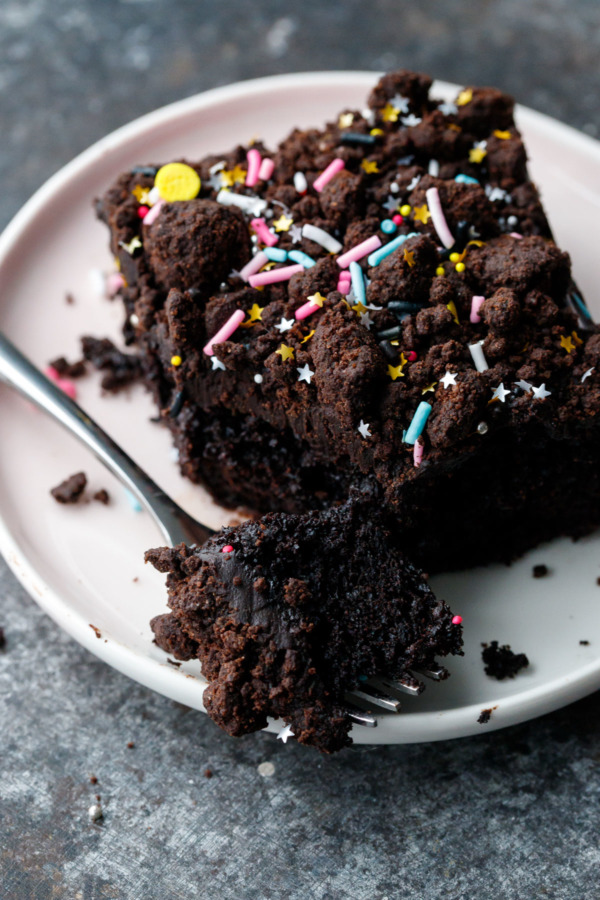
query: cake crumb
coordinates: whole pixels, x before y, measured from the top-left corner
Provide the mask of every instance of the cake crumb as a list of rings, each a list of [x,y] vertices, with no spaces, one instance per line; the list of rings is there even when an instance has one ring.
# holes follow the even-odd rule
[[[167,657],[167,663],[174,667],[180,667],[182,663],[177,661],[171,660],[171,659]]]
[[[539,578],[546,577],[549,573],[548,567],[544,564],[534,565],[532,572],[534,578]]]
[[[93,624],[89,623],[89,627],[93,630],[97,638],[100,639],[102,636],[102,634],[99,628],[98,628],[94,625]]]
[[[95,775],[91,775],[89,780],[91,784],[95,785],[98,783],[98,779]]]
[[[523,669],[529,666],[529,661],[526,655],[522,653],[517,654],[512,651],[509,645],[499,646],[497,641],[493,641],[489,644],[483,644],[482,658],[484,665],[485,672],[488,676],[496,678],[498,680],[502,680],[508,677],[513,678]]]
[[[72,475],[55,487],[51,489],[50,493],[56,501],[62,504],[73,504],[79,502],[87,483],[87,478],[83,471]]]
[[[135,748],[135,744],[133,741],[129,741],[126,746],[127,746],[128,749],[133,749]]]
[[[65,295],[65,301],[67,305],[73,305],[75,304],[75,300],[74,296],[71,292],[67,292]]]
[[[580,640],[579,643],[580,645],[585,646],[589,646],[590,642],[587,640]],[[1,647],[1,642],[0,645]]]
[[[3,627],[0,627],[0,649],[4,648],[6,644],[5,632]]]
[[[106,490],[107,489],[101,489],[93,494],[93,499],[103,504],[104,505],[108,505],[110,500],[110,496]]]
[[[486,724],[490,721],[493,711],[498,707],[494,706],[494,707],[482,710],[477,720],[478,724]]]
[[[49,366],[55,370],[60,377],[74,378],[78,378],[88,374],[84,360],[79,360],[73,363],[69,363],[65,357],[62,356],[50,361]]]
[[[213,773],[211,769],[210,768],[206,768],[204,772],[204,777],[208,779],[212,778],[213,777]]]
[[[97,369],[106,373],[103,377],[101,383],[102,389],[112,393],[116,393],[140,378],[142,374],[142,362],[140,357],[133,354],[126,354],[119,350],[112,341],[106,338],[98,339],[91,336],[83,336],[81,340],[84,359],[88,361]]]

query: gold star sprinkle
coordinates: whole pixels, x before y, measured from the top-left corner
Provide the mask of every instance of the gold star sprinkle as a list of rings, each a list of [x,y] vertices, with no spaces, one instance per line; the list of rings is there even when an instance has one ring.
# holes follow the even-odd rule
[[[288,231],[293,223],[293,219],[289,217],[284,214],[282,214],[279,218],[273,222],[274,227],[276,232],[281,232]]]
[[[565,335],[562,335],[560,340],[561,346],[569,354],[575,350],[575,346],[571,337],[571,336],[566,337]]]
[[[353,113],[345,113],[340,115],[338,121],[338,125],[341,129],[350,127],[354,121],[354,117]]]
[[[389,103],[381,110],[381,116],[384,122],[397,122],[399,116],[400,110],[396,107]]]
[[[456,105],[461,106],[467,105],[471,102],[473,97],[472,89],[468,88],[461,91],[456,101]]]
[[[458,319],[457,309],[454,301],[450,301],[446,307],[450,312],[455,323],[460,324],[459,317]]]
[[[426,394],[428,392],[434,392],[435,386],[436,386],[438,382],[436,381],[430,384],[422,390],[422,395]]]
[[[364,315],[367,311],[367,309],[365,305],[360,301],[358,303],[353,306],[352,305],[352,310],[356,312],[356,314],[360,316]]]
[[[282,343],[276,351],[277,354],[281,356],[282,362],[294,358],[294,349],[291,347]]]
[[[384,133],[382,129],[378,128],[374,128],[369,131],[370,135],[375,136],[382,136]]]
[[[461,132],[462,128],[458,125],[455,123],[448,123],[446,127],[450,130],[457,132]]]
[[[511,132],[509,131],[498,130],[494,130],[493,135],[499,139],[503,140],[507,140],[511,138]]]
[[[364,158],[361,163],[361,167],[367,174],[378,173],[379,171],[378,165],[375,161],[371,161]]]
[[[250,322],[262,321],[262,313],[265,307],[261,307],[255,302],[247,312],[250,317]]]
[[[320,308],[322,308],[323,304],[326,299],[319,291],[306,299]]]
[[[403,257],[409,267],[413,267],[415,265],[414,256],[414,251],[410,251],[405,247]]]
[[[581,345],[583,342],[581,338],[580,339],[576,331],[572,331],[572,337],[576,345]]]
[[[233,170],[227,170],[223,169],[220,173],[222,186],[227,187],[232,187],[237,183],[244,184],[246,179],[246,172],[240,165],[236,165]]]
[[[315,333],[315,329],[312,329],[301,341],[302,345],[303,344],[309,341]]]
[[[399,377],[404,377],[403,368],[401,364],[395,367],[388,364],[388,373],[393,382]]]
[[[469,161],[473,163],[481,163],[487,154],[487,150],[477,147],[470,149],[469,154]]]
[[[425,204],[419,207],[414,207],[414,220],[423,223],[421,224],[426,224],[431,215],[427,205]]]
[[[148,200],[149,196],[150,190],[140,185],[136,185],[136,187],[131,192],[137,200],[140,205],[145,205],[150,201]]]

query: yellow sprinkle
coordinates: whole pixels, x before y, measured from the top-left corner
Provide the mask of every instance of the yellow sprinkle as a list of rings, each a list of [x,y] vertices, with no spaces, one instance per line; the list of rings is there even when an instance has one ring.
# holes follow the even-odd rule
[[[354,116],[353,113],[344,113],[339,116],[338,123],[338,128],[347,128],[351,126],[354,120]]]
[[[384,122],[396,122],[399,116],[400,110],[389,103],[381,110],[381,116]]]
[[[575,350],[575,346],[571,337],[571,336],[566,337],[565,335],[562,335],[560,339],[561,347],[566,350],[569,354]]]
[[[367,307],[360,301],[350,308],[354,311],[360,316],[364,315],[367,311]]]
[[[367,174],[378,173],[379,171],[378,165],[375,161],[371,161],[364,158],[361,163],[361,167]]]
[[[438,382],[436,381],[430,384],[422,390],[422,395],[426,394],[428,392],[434,392],[435,386],[436,386]]]
[[[323,304],[326,300],[326,297],[319,292],[307,297],[307,300],[316,305],[320,308],[322,308]]]
[[[572,337],[574,341],[577,345],[581,345],[583,342],[581,338],[580,339],[576,331],[572,331]]]
[[[250,309],[246,311],[250,317],[250,322],[262,321],[262,313],[265,307],[261,307],[255,302]]]
[[[423,223],[421,224],[426,224],[431,215],[427,205],[425,204],[422,206],[414,208],[414,220]]]
[[[407,263],[409,267],[413,267],[415,265],[414,256],[414,251],[410,251],[405,247],[403,257]]]
[[[399,377],[404,377],[403,369],[403,365],[401,364],[395,367],[388,364],[388,373],[390,378],[394,381]]]
[[[282,362],[294,358],[294,348],[291,347],[282,343],[278,349],[276,350],[276,354],[280,355]]]
[[[455,323],[460,324],[459,320],[456,306],[454,302],[455,301],[451,301],[447,304],[447,308],[450,312]]]
[[[170,361],[172,366],[176,367],[180,366],[182,364],[182,360],[181,356],[177,355],[173,355],[175,356],[172,356]]]
[[[460,261],[460,254],[457,252],[452,252],[449,257],[450,261],[455,263]]]
[[[462,128],[458,125],[455,123],[448,123],[446,127],[450,130],[457,132],[461,132]]]
[[[464,263],[460,262],[456,264],[455,269],[457,272],[461,273],[465,271],[466,267]]]
[[[441,265],[436,268],[436,275],[440,276],[444,276],[445,274],[445,270],[443,266]]]
[[[293,223],[293,219],[289,217],[284,214],[282,214],[278,219],[273,222],[274,227],[276,232],[281,232],[288,231]]]
[[[407,204],[405,204],[400,207],[400,213],[402,216],[406,216],[410,215],[411,211],[411,206]]]
[[[456,105],[461,106],[467,105],[471,102],[473,97],[472,89],[468,88],[461,91],[456,101]]]
[[[374,128],[370,130],[370,134],[373,136],[382,136],[384,133],[382,129],[378,128]]]
[[[511,138],[511,132],[509,131],[498,130],[494,130],[493,135],[499,139],[503,140],[507,140]]]
[[[469,161],[473,163],[481,163],[487,154],[487,150],[478,147],[476,148],[472,148],[469,152]]]
[[[135,197],[140,205],[145,205],[149,202],[148,198],[150,193],[149,189],[144,187],[140,185],[136,185],[132,191],[133,196]]]
[[[196,171],[186,164],[174,162],[164,165],[158,170],[155,180],[155,185],[162,199],[168,202],[191,200],[198,195],[201,185],[201,181]]]
[[[315,329],[312,329],[301,341],[302,344],[306,343],[315,333]]]
[[[246,179],[246,172],[240,165],[236,165],[232,170],[220,170],[221,183],[223,187],[232,187],[237,183],[244,184]]]

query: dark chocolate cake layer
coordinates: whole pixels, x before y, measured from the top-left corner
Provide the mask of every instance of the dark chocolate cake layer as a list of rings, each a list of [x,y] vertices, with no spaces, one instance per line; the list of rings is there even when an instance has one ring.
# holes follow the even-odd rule
[[[436,657],[461,652],[462,629],[445,603],[435,597],[422,576],[405,558],[381,516],[364,500],[328,510],[299,516],[277,513],[224,530],[200,548],[176,547],[148,551],[146,557],[159,571],[166,572],[171,612],[152,621],[157,644],[180,659],[199,658],[209,685],[203,697],[208,714],[226,731],[236,736],[266,727],[268,715],[284,719],[298,741],[331,753],[349,744],[350,723],[344,696],[364,679],[379,674],[393,679],[415,669],[432,667]]]
[[[180,166],[174,188],[167,169],[151,166],[126,172],[97,204],[98,215],[107,223],[125,282],[121,291],[127,310],[126,337],[140,346],[148,383],[178,446],[182,472],[205,485],[223,502],[266,510],[305,511],[345,498],[353,486],[376,483],[381,500],[396,516],[408,548],[430,570],[508,559],[549,537],[588,532],[600,519],[600,482],[597,474],[600,338],[571,279],[569,257],[555,245],[535,186],[528,178],[524,145],[513,119],[513,100],[492,88],[467,88],[450,104],[430,99],[428,77],[402,71],[384,77],[373,90],[367,111],[347,110],[322,130],[294,131],[272,154],[260,143]],[[226,337],[212,341],[225,326]]]

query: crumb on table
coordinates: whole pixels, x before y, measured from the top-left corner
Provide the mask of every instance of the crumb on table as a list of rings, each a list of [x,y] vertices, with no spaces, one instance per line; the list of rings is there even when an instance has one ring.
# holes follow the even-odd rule
[[[73,504],[79,502],[87,483],[87,478],[83,471],[72,475],[55,487],[51,489],[50,493],[56,501],[62,504]]]
[[[489,644],[482,644],[482,658],[486,674],[499,680],[502,680],[508,677],[513,678],[523,669],[529,666],[529,661],[527,656],[523,653],[517,654],[512,651],[509,645],[499,646],[498,641],[493,641]]]

